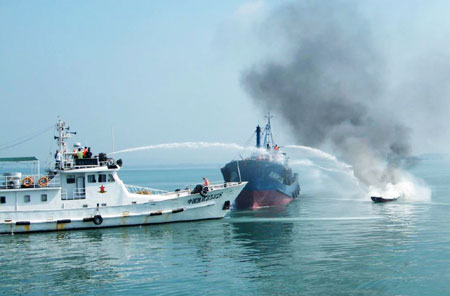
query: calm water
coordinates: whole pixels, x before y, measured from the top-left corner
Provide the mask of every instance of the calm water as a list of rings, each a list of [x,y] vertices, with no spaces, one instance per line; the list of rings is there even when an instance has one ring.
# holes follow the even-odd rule
[[[0,295],[84,295],[88,294],[131,295],[398,295],[442,295],[450,293],[450,159],[442,156],[424,157],[412,172],[426,180],[433,191],[431,202],[399,202],[388,204],[375,204],[356,193],[354,181],[346,174],[337,170],[325,170],[310,164],[294,166],[301,173],[302,197],[285,208],[267,208],[256,211],[232,212],[230,216],[222,220],[137,227],[0,236],[0,260],[1,264]],[[121,175],[126,183],[170,189],[183,188],[188,184],[198,183],[204,175],[213,180],[222,180],[218,168],[194,168],[121,170]],[[329,164],[320,163],[324,168]]]

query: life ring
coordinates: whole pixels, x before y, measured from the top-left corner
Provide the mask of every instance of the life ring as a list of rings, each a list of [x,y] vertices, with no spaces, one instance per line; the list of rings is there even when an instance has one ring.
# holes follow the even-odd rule
[[[25,187],[29,187],[33,185],[34,183],[34,179],[31,177],[27,177],[22,180],[22,185]]]
[[[45,187],[47,186],[49,181],[48,177],[44,176],[40,177],[42,178],[39,178],[38,182],[40,186]]]
[[[98,225],[102,224],[103,220],[104,219],[100,216],[102,215],[95,215],[93,219],[93,223],[97,225]]]

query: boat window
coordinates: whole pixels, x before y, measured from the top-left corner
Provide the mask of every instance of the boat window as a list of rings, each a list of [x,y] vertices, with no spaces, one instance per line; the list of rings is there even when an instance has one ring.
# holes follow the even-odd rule
[[[24,195],[24,202],[26,203],[30,202],[30,195]]]
[[[0,199],[0,203],[2,204],[6,203],[6,197],[5,196],[1,196]]]
[[[47,194],[42,194],[41,196],[41,200],[42,202],[46,202],[47,200]]]
[[[99,176],[99,183],[106,182],[106,175],[104,174],[99,174],[98,178]]]
[[[96,180],[95,175],[90,175],[86,176],[88,177],[88,183],[96,183]]]
[[[74,184],[75,182],[75,176],[73,175],[68,175],[67,178],[67,184]]]
[[[108,177],[108,182],[115,182],[115,180],[112,174],[109,174]]]

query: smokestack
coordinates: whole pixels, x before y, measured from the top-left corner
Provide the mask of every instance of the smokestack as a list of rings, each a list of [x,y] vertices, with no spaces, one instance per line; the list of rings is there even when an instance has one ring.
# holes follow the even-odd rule
[[[256,147],[259,148],[261,147],[261,129],[259,125],[256,128]]]

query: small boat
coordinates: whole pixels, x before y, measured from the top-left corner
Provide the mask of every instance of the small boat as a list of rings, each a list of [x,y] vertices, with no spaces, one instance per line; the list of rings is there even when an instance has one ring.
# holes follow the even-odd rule
[[[224,182],[206,187],[197,185],[192,191],[190,187],[183,190],[178,189],[172,192],[150,188],[124,184],[118,174],[123,161],[111,159],[101,152],[97,157],[85,157],[68,150],[66,140],[76,133],[70,131],[64,122],[59,120],[56,127],[59,136],[55,136],[58,146],[55,162],[46,175],[40,175],[39,162],[36,157],[20,158],[0,158],[0,163],[21,162],[33,163],[33,167],[37,168],[34,174],[23,174],[19,172],[4,173],[0,178],[0,233],[13,233],[110,227],[152,224],[222,218],[227,214],[236,198],[247,182]]]
[[[393,198],[387,198],[381,197],[371,196],[372,201],[376,203],[381,203],[390,202],[398,200],[399,197]]]
[[[225,182],[231,182],[248,181],[247,185],[242,191],[237,198],[234,205],[235,209],[255,209],[263,207],[278,206],[283,206],[288,204],[300,195],[300,187],[298,179],[298,174],[293,172],[288,163],[288,158],[286,154],[280,151],[280,147],[274,144],[272,135],[270,119],[270,112],[267,116],[267,122],[263,134],[264,142],[261,148],[261,128],[257,125],[256,132],[256,148],[258,148],[258,152],[254,153],[248,158],[240,160],[234,160],[226,164],[221,170]]]

